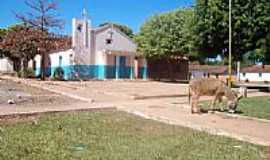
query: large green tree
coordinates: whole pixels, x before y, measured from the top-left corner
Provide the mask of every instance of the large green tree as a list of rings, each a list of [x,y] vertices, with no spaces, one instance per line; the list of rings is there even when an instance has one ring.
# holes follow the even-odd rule
[[[250,51],[258,50],[256,52],[262,55],[262,54],[266,57],[269,50],[269,41],[266,40],[270,37],[270,32],[269,28],[270,24],[270,19],[269,15],[270,11],[270,0],[232,0],[232,48],[233,58],[236,60],[242,60],[244,54]],[[197,22],[195,31],[196,37],[196,45],[198,51],[202,57],[216,57],[218,53],[224,56],[224,57],[228,57],[229,21],[229,6],[229,0],[197,0],[195,9],[196,21]]]
[[[149,58],[165,58],[176,55],[182,55],[180,56],[186,55],[192,53],[193,47],[193,36],[192,32],[193,24],[193,20],[194,14],[193,9],[177,9],[177,10],[157,15],[151,17],[144,23],[135,39],[138,44],[138,51],[142,53]]]
[[[134,36],[133,30],[127,26],[122,24],[114,23],[106,22],[99,25],[101,27],[107,25],[112,25],[118,28],[121,32],[125,33],[128,37],[133,38]]]

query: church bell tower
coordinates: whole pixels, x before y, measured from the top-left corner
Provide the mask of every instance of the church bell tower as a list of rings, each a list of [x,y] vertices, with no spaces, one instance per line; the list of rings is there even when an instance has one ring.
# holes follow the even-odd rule
[[[90,61],[89,56],[91,48],[90,42],[91,32],[91,22],[88,18],[88,14],[86,10],[87,9],[83,9],[82,16],[83,17],[79,19],[75,18],[72,19],[72,47],[74,50],[76,54],[77,60],[79,64],[86,64],[90,63]]]

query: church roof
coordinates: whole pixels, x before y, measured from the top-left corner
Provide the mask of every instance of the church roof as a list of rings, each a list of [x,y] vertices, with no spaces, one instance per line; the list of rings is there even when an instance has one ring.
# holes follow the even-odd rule
[[[126,38],[134,44],[136,45],[136,43],[128,36],[119,29],[112,24],[106,24],[106,25],[92,29],[92,31],[93,31],[97,34],[101,33],[105,31],[110,28],[112,28],[120,34]]]

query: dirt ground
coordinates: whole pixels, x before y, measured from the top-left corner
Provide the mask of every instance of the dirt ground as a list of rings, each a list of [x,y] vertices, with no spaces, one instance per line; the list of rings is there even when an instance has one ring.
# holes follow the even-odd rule
[[[75,102],[75,100],[65,97],[59,95],[54,93],[37,88],[27,86],[21,83],[7,80],[0,80],[0,108],[5,107],[22,107],[33,106],[38,107],[54,105],[61,105],[70,104]],[[10,100],[15,102],[15,104],[9,104],[8,101]]]
[[[73,82],[62,82],[50,81],[44,82],[32,81],[28,81],[25,83],[32,83],[38,85],[43,85],[47,87],[45,88],[51,89],[55,89],[59,91],[71,94],[90,99],[92,99],[96,102],[117,102],[122,101],[133,100],[137,98],[152,97],[159,96],[157,97],[172,96],[186,96],[188,92],[187,91],[187,85],[185,84],[169,83],[165,83],[145,81],[126,81],[122,80],[118,81],[109,80],[107,81],[95,81]]]
[[[228,136],[240,140],[262,145],[270,145],[270,136],[267,134],[270,129],[270,122],[239,117],[230,117],[223,115],[215,114],[191,115],[187,96],[182,96],[178,97],[174,95],[186,95],[187,91],[188,85],[184,84],[154,82],[148,81],[98,81],[76,82],[61,82],[49,81],[43,82],[36,80],[31,80],[19,79],[12,77],[7,77],[6,79],[17,82],[2,81],[0,87],[2,91],[1,106],[5,106],[10,95],[17,98],[18,104],[15,104],[15,107],[4,107],[0,108],[2,115],[12,114],[39,113],[43,113],[59,111],[64,112],[68,111],[97,109],[106,108],[113,108],[147,118],[156,120],[172,124],[179,125],[210,133],[216,135]],[[247,94],[250,96],[269,96],[269,93],[256,92]],[[136,99],[136,97],[144,97],[149,97],[145,99]],[[41,89],[43,89],[55,92],[53,93]],[[20,100],[24,98],[26,100]]]

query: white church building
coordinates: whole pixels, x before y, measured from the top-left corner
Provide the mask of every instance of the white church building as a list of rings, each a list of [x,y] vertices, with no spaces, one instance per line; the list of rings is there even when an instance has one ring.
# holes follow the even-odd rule
[[[108,79],[131,79],[138,78],[147,79],[147,63],[144,57],[138,55],[136,51],[137,47],[133,40],[131,39],[117,28],[112,25],[108,25],[96,28],[92,28],[91,23],[87,18],[79,19],[74,18],[72,21],[72,45],[70,49],[50,54],[50,59],[47,65],[46,73],[53,77],[56,68],[61,67],[64,72],[64,80],[71,80],[76,78],[89,79],[97,79],[101,80]],[[40,75],[41,56],[37,55],[34,60],[36,76]]]

